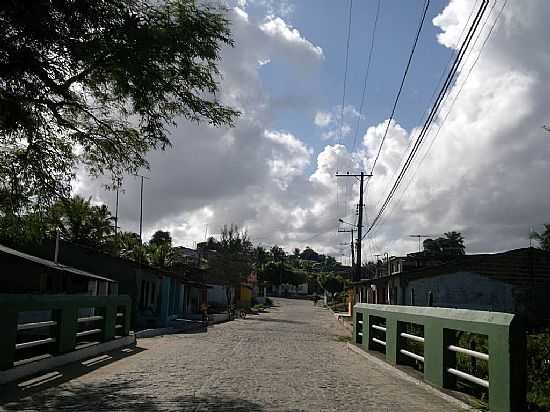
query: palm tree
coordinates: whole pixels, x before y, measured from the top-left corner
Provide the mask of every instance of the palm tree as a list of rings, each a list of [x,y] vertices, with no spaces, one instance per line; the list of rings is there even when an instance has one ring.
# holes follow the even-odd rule
[[[131,232],[121,232],[117,235],[116,246],[117,250],[120,257],[137,262],[148,263],[148,257],[145,248],[141,243],[139,235],[135,233]]]
[[[113,239],[111,239],[113,230],[111,214],[106,205],[96,206],[91,205],[91,198],[85,199],[79,196],[75,196],[72,198],[62,200],[53,205],[49,212],[48,222],[52,232],[59,231],[61,238],[73,242],[96,247],[104,246]]]
[[[447,254],[458,255],[465,255],[465,250],[464,239],[461,233],[454,231],[444,233],[446,239],[444,240],[442,248],[444,253],[447,251],[450,252]]]
[[[175,262],[175,255],[172,248],[169,244],[165,243],[150,243],[144,248],[148,258],[148,262],[152,265],[161,268],[169,268],[173,266]]]

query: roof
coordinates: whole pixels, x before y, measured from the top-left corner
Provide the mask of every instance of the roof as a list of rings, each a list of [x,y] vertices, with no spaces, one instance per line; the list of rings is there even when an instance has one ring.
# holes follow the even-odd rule
[[[380,278],[381,279],[398,276],[409,279],[437,276],[443,274],[461,272],[473,272],[505,282],[515,284],[522,284],[526,282],[550,281],[550,253],[534,248],[520,248],[501,253],[467,255],[459,256],[450,261],[436,265],[405,271]],[[370,279],[366,281],[372,283],[379,279]]]
[[[1,245],[0,246],[0,253],[4,253],[13,256],[47,267],[51,269],[58,270],[76,275],[104,281],[116,283],[117,281],[106,277],[100,276],[72,267],[57,263],[53,261],[41,258],[21,252],[11,248]]]

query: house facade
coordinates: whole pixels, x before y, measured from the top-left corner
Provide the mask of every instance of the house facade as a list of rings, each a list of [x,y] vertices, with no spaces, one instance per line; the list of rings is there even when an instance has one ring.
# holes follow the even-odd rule
[[[521,315],[529,324],[533,325],[550,320],[550,300],[547,296],[550,286],[550,254],[533,248],[523,248],[495,254],[484,254],[459,256],[447,262],[402,270],[398,270],[376,278],[364,279],[355,285],[356,301],[371,303],[444,307],[515,313]]]
[[[207,287],[203,282],[190,280],[193,276],[200,279],[200,275],[194,273],[201,270],[184,265],[179,266],[173,271],[160,269],[102,253],[95,249],[63,241],[59,241],[58,261],[62,264],[93,273],[108,273],[110,278],[117,281],[118,287],[118,293],[129,295],[132,300],[132,327],[138,329],[165,326],[171,318],[189,313],[195,314],[199,313],[201,303],[206,300],[206,293]],[[53,256],[55,247],[53,242],[45,242],[36,252],[42,257]]]

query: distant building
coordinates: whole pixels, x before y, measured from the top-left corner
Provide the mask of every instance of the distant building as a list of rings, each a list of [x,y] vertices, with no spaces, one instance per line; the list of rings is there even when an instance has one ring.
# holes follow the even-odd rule
[[[514,313],[521,314],[531,325],[550,320],[550,300],[547,295],[550,290],[550,253],[532,248],[523,248],[500,253],[457,256],[446,262],[440,262],[417,259],[422,256],[397,257],[389,259],[388,268],[381,276],[368,278],[355,283],[356,302],[459,308]]]

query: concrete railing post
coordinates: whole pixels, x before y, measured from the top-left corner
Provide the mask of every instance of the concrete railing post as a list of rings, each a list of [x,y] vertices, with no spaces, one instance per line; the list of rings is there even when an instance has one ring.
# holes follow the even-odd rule
[[[457,335],[455,330],[447,329],[443,329],[443,345],[444,349],[443,358],[443,387],[448,388],[456,388],[456,376],[451,374],[447,373],[447,369],[450,368],[456,369],[457,363],[457,359],[456,352],[447,350],[450,345],[457,345]]]
[[[60,354],[74,350],[76,345],[76,335],[78,328],[78,306],[66,305],[60,309],[56,310],[54,315],[57,322],[56,345],[56,352]]]
[[[123,314],[124,312],[123,323],[123,331],[122,335],[124,336],[128,336],[130,331],[131,324],[132,308],[131,302],[129,302],[124,305]]]
[[[489,336],[489,378],[490,382],[489,395],[489,403],[491,410],[507,412],[524,410],[525,406],[526,378],[526,339],[522,332],[522,328],[513,323],[510,328],[499,328],[499,330]]]
[[[443,386],[445,370],[444,369],[444,354],[445,350],[444,345],[444,339],[443,328],[436,322],[427,321],[424,325],[424,374],[425,380],[437,386]]]
[[[381,350],[377,344],[373,345],[370,338],[373,318],[384,318],[386,322],[386,360],[393,365],[403,360],[400,351],[405,345],[400,335],[408,323],[422,325],[424,329],[424,379],[435,386],[450,388],[455,387],[457,376],[475,383],[489,389],[489,407],[491,411],[508,412],[525,410],[526,396],[526,341],[525,330],[520,320],[514,314],[494,312],[459,309],[371,304],[359,303],[353,309],[363,313],[363,347],[368,350],[372,349]],[[488,363],[489,378],[476,376],[457,369],[457,351]],[[469,334],[488,336],[488,353],[475,351],[475,348],[460,348],[457,339],[457,331]],[[412,357],[422,355],[413,353],[408,355]],[[418,338],[407,337],[414,340]]]
[[[398,358],[399,353],[398,336],[398,323],[397,319],[387,318],[386,321],[386,339],[385,337],[386,345],[386,360],[391,364],[396,366]]]
[[[115,337],[116,317],[117,310],[117,306],[113,304],[109,304],[102,308],[103,323],[102,326],[102,341],[107,341],[111,340]]]
[[[2,336],[0,339],[0,370],[5,370],[11,368],[15,359],[15,348],[17,335],[18,311],[2,310],[0,313],[0,328],[2,328]]]

